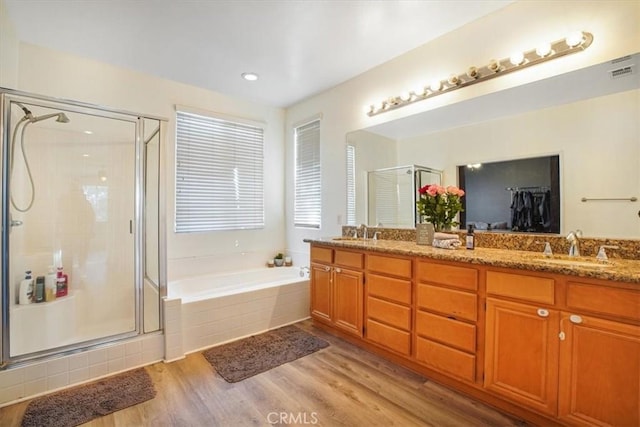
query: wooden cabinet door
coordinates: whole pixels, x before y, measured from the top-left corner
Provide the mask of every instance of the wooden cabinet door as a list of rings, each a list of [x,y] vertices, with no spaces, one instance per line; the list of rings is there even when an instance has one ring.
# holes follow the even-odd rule
[[[486,317],[485,365],[484,385],[487,389],[534,409],[552,415],[557,413],[559,322],[560,315],[558,311],[544,309],[531,305],[511,302],[488,298]]]
[[[586,316],[571,316],[567,313],[562,313],[561,327],[565,334],[565,338],[560,344],[559,417],[572,424],[600,426],[640,426],[640,327]]]
[[[317,264],[311,263],[311,282],[310,286],[311,294],[311,315],[314,319],[328,323],[332,320],[331,312],[332,300],[331,302],[332,286],[332,268],[327,265]]]
[[[334,267],[333,302],[333,319],[335,326],[346,332],[351,333],[359,337],[363,337],[363,272],[355,271]]]

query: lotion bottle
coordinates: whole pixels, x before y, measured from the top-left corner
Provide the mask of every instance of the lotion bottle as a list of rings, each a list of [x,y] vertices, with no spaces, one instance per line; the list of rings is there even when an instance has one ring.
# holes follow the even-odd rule
[[[57,279],[56,274],[53,268],[53,266],[49,266],[48,272],[45,277],[45,301],[52,301],[56,299],[56,293]]]
[[[475,246],[474,235],[473,226],[474,225],[470,224],[468,226],[466,238],[466,249],[469,250],[473,250]]]
[[[68,275],[64,273],[62,266],[57,268],[56,291],[56,297],[60,297],[68,295]]]
[[[25,279],[21,280],[19,291],[19,304],[23,305],[32,303],[33,301],[34,286],[34,282],[31,276],[31,271],[25,271]]]

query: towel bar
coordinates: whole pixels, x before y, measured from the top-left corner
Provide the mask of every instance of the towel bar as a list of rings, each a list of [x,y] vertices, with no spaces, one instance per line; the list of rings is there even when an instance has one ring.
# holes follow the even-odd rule
[[[583,202],[592,201],[626,201],[635,202],[638,200],[637,197],[623,198],[588,198],[584,197],[580,200]]]

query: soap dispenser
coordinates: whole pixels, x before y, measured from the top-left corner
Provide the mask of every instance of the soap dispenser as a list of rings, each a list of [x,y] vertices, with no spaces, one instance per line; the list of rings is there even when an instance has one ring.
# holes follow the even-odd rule
[[[466,249],[470,250],[474,250],[475,246],[474,229],[473,224],[469,224],[468,226],[466,238]]]

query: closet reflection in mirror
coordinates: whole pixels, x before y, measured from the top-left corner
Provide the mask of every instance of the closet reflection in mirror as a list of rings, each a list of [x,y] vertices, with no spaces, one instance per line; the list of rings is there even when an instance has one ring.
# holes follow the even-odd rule
[[[458,166],[458,182],[467,195],[462,198],[463,210],[460,215],[460,228],[464,229],[471,225],[480,230],[503,232],[508,231],[547,233],[560,233],[559,155],[468,165]]]

